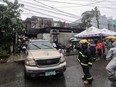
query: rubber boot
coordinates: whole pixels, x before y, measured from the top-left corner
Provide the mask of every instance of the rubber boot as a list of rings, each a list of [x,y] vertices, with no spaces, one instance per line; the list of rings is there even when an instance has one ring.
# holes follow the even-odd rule
[[[85,81],[86,81],[86,79],[83,75],[82,77],[82,80]]]
[[[91,80],[88,80],[88,84],[90,84],[91,85],[93,81],[93,77]]]
[[[93,62],[97,61],[96,60],[96,58],[93,58]]]
[[[89,85],[89,82],[86,80],[82,82],[86,85]]]

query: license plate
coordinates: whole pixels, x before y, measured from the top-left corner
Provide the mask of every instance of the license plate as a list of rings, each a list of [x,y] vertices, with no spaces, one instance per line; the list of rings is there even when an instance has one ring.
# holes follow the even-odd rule
[[[45,76],[49,76],[56,75],[56,72],[54,71],[48,71],[50,72],[45,72]]]

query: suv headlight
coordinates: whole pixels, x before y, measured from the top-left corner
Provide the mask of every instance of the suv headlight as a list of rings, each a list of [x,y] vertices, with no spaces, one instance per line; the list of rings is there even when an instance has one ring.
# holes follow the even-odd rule
[[[26,65],[35,66],[36,65],[35,60],[31,59],[26,59],[25,62]]]
[[[66,62],[65,61],[65,57],[62,55],[61,54],[60,63]]]

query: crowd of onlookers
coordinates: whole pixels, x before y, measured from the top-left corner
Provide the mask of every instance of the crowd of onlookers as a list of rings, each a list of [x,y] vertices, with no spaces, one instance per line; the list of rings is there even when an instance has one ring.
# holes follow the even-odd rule
[[[96,40],[92,39],[87,39],[88,41],[88,46],[91,51],[91,54],[93,57],[94,58],[97,60],[99,60],[101,58],[106,58],[107,55],[109,50],[110,50],[110,48],[114,47],[114,44],[116,44],[115,41],[102,39],[103,40],[97,39],[98,40],[94,39]],[[75,42],[70,42],[66,44],[65,48],[67,53],[71,54],[70,53],[70,51],[76,49],[76,47],[79,47],[80,45],[79,41],[73,41]]]
[[[93,40],[95,39],[86,39],[88,42],[88,48],[90,49],[91,55],[93,59],[93,61],[97,61],[101,59],[102,58],[106,59],[107,61],[106,71],[108,76],[108,78],[111,82],[111,86],[109,87],[116,87],[116,41],[114,41],[110,39],[108,40],[104,39],[100,40],[102,39]],[[69,56],[71,50],[73,50],[77,48],[81,48],[80,39],[79,41],[75,41],[67,43],[66,47],[65,45],[66,52]],[[61,46],[60,48],[62,49]],[[59,49],[58,47],[57,49]],[[56,46],[57,48],[57,45]]]
[[[97,59],[95,60],[99,60],[101,58],[107,58],[108,54],[107,56],[109,49],[110,51],[110,48],[114,47],[114,42],[116,44],[114,40],[113,42],[110,38],[109,40],[104,39],[100,40],[102,39],[89,39],[85,38],[88,40],[88,46],[91,51],[91,55],[94,56],[92,57]],[[81,40],[81,39],[77,41],[70,41],[65,45],[63,45],[60,43],[53,42],[53,46],[57,49],[65,49],[66,54],[69,55],[71,54],[69,53],[77,48],[75,47],[79,47],[80,45],[79,41]]]

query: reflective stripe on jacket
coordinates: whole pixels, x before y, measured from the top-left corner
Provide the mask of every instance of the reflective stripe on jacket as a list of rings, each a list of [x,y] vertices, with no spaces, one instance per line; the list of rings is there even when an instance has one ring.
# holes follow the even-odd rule
[[[79,51],[79,55],[78,60],[81,65],[86,66],[91,65],[92,67],[92,58],[91,53],[89,49],[87,49],[83,51]]]
[[[84,57],[88,57],[85,55],[80,51],[79,54],[83,55],[81,56]]]

